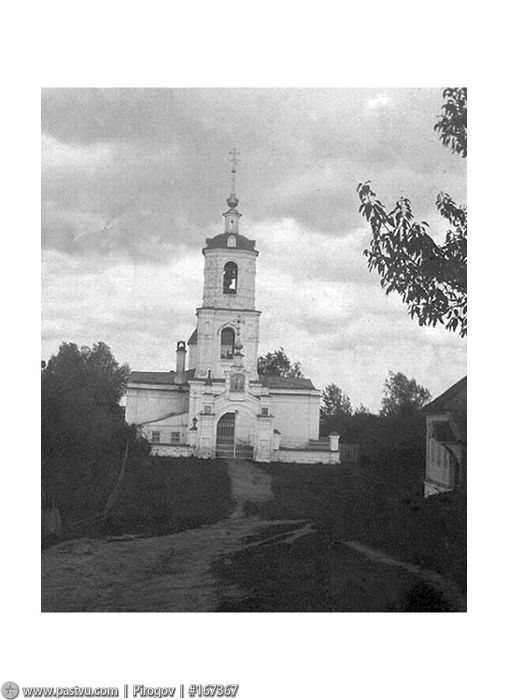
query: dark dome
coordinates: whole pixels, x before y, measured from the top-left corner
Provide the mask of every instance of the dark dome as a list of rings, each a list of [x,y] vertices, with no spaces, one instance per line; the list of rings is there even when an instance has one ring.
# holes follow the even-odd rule
[[[204,250],[208,249],[221,248],[229,249],[230,250],[239,249],[255,251],[255,240],[251,240],[246,237],[236,233],[223,233],[211,238],[207,238]],[[228,241],[232,235],[236,241],[236,246],[229,246]]]

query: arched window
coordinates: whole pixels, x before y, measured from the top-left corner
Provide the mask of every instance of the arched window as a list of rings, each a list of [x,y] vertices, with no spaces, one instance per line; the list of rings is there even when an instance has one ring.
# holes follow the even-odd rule
[[[237,290],[238,274],[238,268],[235,262],[227,262],[224,267],[223,280],[223,294],[236,294]]]
[[[221,336],[221,359],[232,359],[233,357],[234,350],[235,334],[233,329],[229,327],[222,329]]]

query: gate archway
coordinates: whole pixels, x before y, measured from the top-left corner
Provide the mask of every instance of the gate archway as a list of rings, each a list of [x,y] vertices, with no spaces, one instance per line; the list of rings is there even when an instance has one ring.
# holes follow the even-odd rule
[[[249,416],[242,413],[227,412],[217,421],[216,436],[216,456],[223,458],[231,458],[235,457],[249,459],[253,459],[253,433],[252,422]]]
[[[226,413],[218,420],[216,431],[216,457],[235,457],[235,413],[229,412],[231,413]]]

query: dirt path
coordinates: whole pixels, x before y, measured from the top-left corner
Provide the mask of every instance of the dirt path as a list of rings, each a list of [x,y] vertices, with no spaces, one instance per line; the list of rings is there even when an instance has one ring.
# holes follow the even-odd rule
[[[131,536],[66,541],[45,550],[42,555],[42,611],[133,611],[156,612],[308,610],[369,611],[405,610],[404,601],[417,580],[425,581],[444,594],[454,610],[466,609],[457,592],[445,587],[441,576],[401,562],[357,542],[348,541],[334,546],[313,522],[306,520],[266,520],[246,515],[249,503],[263,503],[273,498],[270,476],[245,460],[230,460],[228,464],[234,507],[231,517],[213,524],[168,535],[147,538]]]
[[[259,503],[265,502],[273,499],[273,495],[271,485],[271,477],[261,470],[245,460],[236,459],[228,460],[228,468],[231,484],[233,500],[235,504],[235,508],[231,516],[234,519],[242,517],[245,506],[248,502]]]
[[[386,566],[390,566],[402,569],[411,573],[441,592],[447,602],[452,610],[463,612],[467,610],[466,598],[460,589],[458,585],[438,573],[407,562],[400,561],[383,552],[356,541],[344,541],[343,544],[353,550],[360,553],[364,556],[372,561],[377,562]]]
[[[235,509],[230,519],[196,529],[159,537],[145,538],[110,538],[91,540],[84,539],[64,542],[44,551],[42,557],[42,611],[214,611],[225,594],[232,599],[241,594],[233,586],[221,586],[220,592],[212,570],[213,564],[231,554],[256,545],[287,536],[292,540],[310,531],[307,523],[299,521],[261,521],[254,517],[242,517],[246,502],[260,503],[272,498],[271,478],[245,460],[230,460],[229,467]],[[281,533],[273,536],[274,529]]]

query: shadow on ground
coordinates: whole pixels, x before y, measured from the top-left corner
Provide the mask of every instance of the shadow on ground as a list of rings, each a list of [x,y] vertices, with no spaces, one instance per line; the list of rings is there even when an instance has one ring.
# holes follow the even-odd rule
[[[327,536],[326,529],[302,537],[291,543],[282,541],[253,546],[214,564],[213,573],[217,577],[220,602],[217,609],[224,612],[444,612],[454,610],[440,591],[413,574],[369,560]],[[227,590],[233,585],[236,591],[235,597],[228,597]]]

